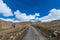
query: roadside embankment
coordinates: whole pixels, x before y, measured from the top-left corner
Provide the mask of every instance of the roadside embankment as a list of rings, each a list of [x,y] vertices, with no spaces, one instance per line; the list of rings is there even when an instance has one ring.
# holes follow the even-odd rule
[[[28,27],[24,26],[20,27],[16,26],[18,27],[14,28],[3,30],[0,31],[0,40],[17,40],[20,36],[20,40],[22,38],[25,33],[25,31],[26,31]]]

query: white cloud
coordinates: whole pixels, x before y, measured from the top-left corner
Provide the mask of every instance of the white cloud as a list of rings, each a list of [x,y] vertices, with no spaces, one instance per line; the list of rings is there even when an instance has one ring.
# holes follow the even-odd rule
[[[14,12],[14,14],[12,13],[12,11],[9,6],[7,6],[7,4],[3,2],[3,0],[0,0],[0,14],[2,14],[4,17],[9,17],[9,16],[12,16],[15,15],[15,18],[17,18],[17,20],[11,19],[10,18],[7,19],[1,18],[0,19],[5,20],[5,21],[12,21],[12,22],[23,22],[23,21],[32,21],[33,20],[33,21],[36,20],[38,18],[38,16],[40,16],[40,14],[39,13],[36,13],[33,15],[30,14],[30,15],[27,15],[26,13],[22,13],[18,10]],[[35,19],[33,20],[33,19]],[[19,20],[19,21],[18,21]]]
[[[43,22],[49,22],[55,20],[60,20],[60,9],[53,9],[49,11],[50,13],[46,16],[43,17],[38,20],[41,20]]]
[[[38,16],[40,16],[39,13],[35,13],[34,15],[27,15],[26,13],[22,13],[18,10],[14,12],[15,17],[22,22],[25,21],[30,21],[34,19]]]
[[[1,18],[0,19],[4,21],[16,22],[20,22],[20,21],[8,18],[7,19]]]
[[[35,16],[40,16],[40,14],[39,13],[35,13]]]
[[[11,16],[13,16],[11,9],[6,5],[7,4],[2,1],[4,0],[0,0],[0,14],[1,14],[6,17]]]
[[[15,15],[15,18],[17,18],[17,20],[12,19],[8,18],[10,19],[6,19],[0,18],[1,19],[7,21],[18,22],[29,21],[34,21],[32,22],[36,21],[41,20],[39,21],[45,22],[49,22],[55,20],[60,20],[60,9],[51,9],[49,12],[49,14],[41,18],[39,18],[37,17],[41,15],[39,13],[35,13],[34,15],[29,14],[31,15],[27,15],[26,13],[22,13],[18,10],[13,13],[15,14],[13,14],[11,9],[10,9],[8,5],[7,7],[7,4],[2,1],[4,0],[0,0],[0,14],[1,14],[6,17]],[[35,20],[33,20],[33,19],[34,19]],[[18,20],[19,20],[20,21],[18,21]]]
[[[32,21],[33,20],[34,21],[36,18],[38,18],[38,16],[40,16],[39,13],[36,13],[34,15],[27,15],[26,13],[22,13],[18,10],[14,12],[14,14],[12,13],[12,10],[9,8],[9,6],[7,6],[7,4],[3,2],[3,0],[0,0],[0,14],[2,14],[4,17],[9,17],[9,16],[12,16],[15,15],[15,18],[17,18],[17,20],[11,19],[9,18],[9,19],[0,18],[1,19],[6,21],[19,22],[20,21],[20,22],[23,22],[23,21]],[[33,20],[34,19],[34,20]],[[18,21],[19,20],[19,21]]]

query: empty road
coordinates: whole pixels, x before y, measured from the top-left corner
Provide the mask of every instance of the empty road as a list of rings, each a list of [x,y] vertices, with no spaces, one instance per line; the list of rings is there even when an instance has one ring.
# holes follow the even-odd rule
[[[22,40],[47,40],[47,38],[45,37],[40,33],[33,27],[31,27],[33,26],[29,27],[28,31],[25,36],[24,36]]]

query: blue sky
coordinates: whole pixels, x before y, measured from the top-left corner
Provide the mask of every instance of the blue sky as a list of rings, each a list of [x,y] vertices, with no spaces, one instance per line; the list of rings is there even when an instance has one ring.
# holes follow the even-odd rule
[[[38,21],[36,20],[45,21],[49,21],[56,20],[60,20],[59,18],[60,16],[60,0],[1,0],[0,3],[1,7],[0,5],[0,19],[6,20],[10,20],[13,21],[11,20],[16,21]],[[2,11],[2,9],[3,9],[3,10]],[[25,17],[25,18],[24,19],[24,17]]]

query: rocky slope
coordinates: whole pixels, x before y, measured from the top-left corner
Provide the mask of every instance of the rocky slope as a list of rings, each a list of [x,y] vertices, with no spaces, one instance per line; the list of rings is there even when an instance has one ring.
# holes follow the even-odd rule
[[[28,25],[19,23],[16,22],[16,23],[11,22],[7,21],[0,20],[0,40],[17,40],[17,37],[21,36],[21,34],[22,36],[25,30],[26,30]]]
[[[16,37],[16,35],[19,35],[21,33],[22,34],[22,31],[24,31],[26,28],[28,28],[29,26],[34,26],[39,32],[46,36],[46,37],[48,37],[49,39],[51,39],[51,40],[55,40],[56,37],[56,40],[59,40],[60,37],[60,20],[56,20],[51,22],[16,22],[17,23],[9,22],[9,21],[4,21],[0,19],[0,39],[2,39],[3,40],[6,39],[6,40],[9,39],[9,40],[13,40],[13,39],[9,39],[9,38],[13,38]],[[6,36],[8,36],[6,37]],[[14,35],[15,35],[15,36]],[[13,36],[14,36],[14,37]],[[15,39],[14,39],[15,40]]]
[[[42,22],[44,23],[40,22],[39,24],[32,25],[35,26],[39,31],[40,32],[44,35],[50,39],[48,40],[60,40],[60,20],[54,20],[56,21],[48,22]]]

